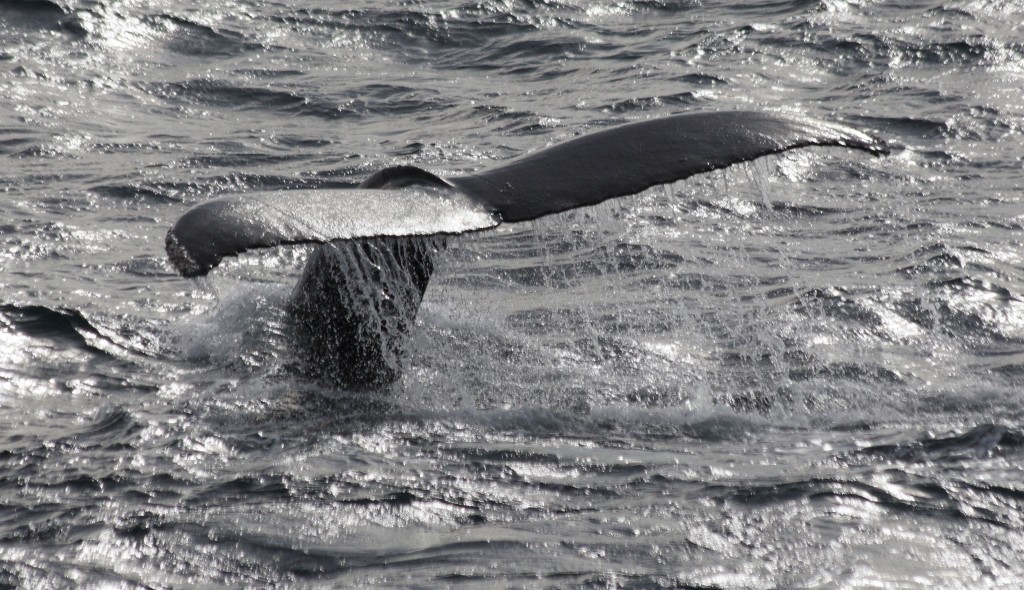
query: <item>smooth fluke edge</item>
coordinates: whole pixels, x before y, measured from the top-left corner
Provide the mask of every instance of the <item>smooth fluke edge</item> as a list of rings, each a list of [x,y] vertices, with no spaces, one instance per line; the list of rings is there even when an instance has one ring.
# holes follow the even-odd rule
[[[445,191],[432,187],[416,186],[397,189],[306,190],[265,192],[216,198],[194,207],[185,213],[167,235],[166,248],[171,261],[181,274],[188,277],[205,275],[226,256],[236,255],[248,250],[289,244],[316,243],[378,237],[453,235],[493,227],[500,223],[499,215],[457,191]]]
[[[492,228],[503,222],[520,222],[640,192],[644,189],[764,156],[808,146],[840,146],[876,154],[889,153],[885,143],[848,126],[802,117],[762,112],[729,111],[684,114],[622,125],[576,138],[479,173],[445,179],[408,165],[385,169],[368,178],[358,189],[282,191],[226,196],[207,201],[188,210],[168,232],[166,246],[171,262],[183,276],[204,276],[224,258],[250,250],[288,244],[317,243],[380,237],[452,235]]]

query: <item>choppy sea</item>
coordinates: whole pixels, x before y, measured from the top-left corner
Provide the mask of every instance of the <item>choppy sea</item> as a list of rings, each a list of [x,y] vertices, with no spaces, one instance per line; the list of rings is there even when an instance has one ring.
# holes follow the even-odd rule
[[[916,1],[525,0],[348,2],[243,0],[0,0],[0,588],[1019,588],[1024,581],[1024,1]],[[834,148],[798,150],[575,212],[454,239],[425,296],[400,381],[381,391],[343,391],[311,381],[296,366],[285,307],[308,247],[242,255],[198,282],[177,277],[162,250],[167,229],[189,207],[221,194],[293,188],[348,188],[388,165],[413,164],[440,174],[463,174],[607,126],[690,111],[735,109],[786,112],[839,121],[882,137],[896,148],[882,159]]]

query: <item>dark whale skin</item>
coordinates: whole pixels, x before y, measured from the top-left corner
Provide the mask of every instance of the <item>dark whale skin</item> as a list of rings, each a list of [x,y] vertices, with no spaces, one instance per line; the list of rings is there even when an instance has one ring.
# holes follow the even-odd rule
[[[810,146],[839,146],[879,155],[889,153],[886,143],[850,127],[803,117],[764,112],[730,111],[689,113],[621,125],[573,139],[477,173],[446,179],[412,166],[388,167],[368,177],[357,190],[312,192],[292,191],[223,197],[192,207],[167,233],[167,252],[172,263],[183,276],[204,276],[226,256],[283,244],[316,243],[292,296],[290,310],[295,329],[295,343],[306,374],[330,385],[348,388],[381,388],[400,377],[403,350],[434,268],[435,255],[444,248],[444,236],[491,228],[501,223],[522,222],[640,192],[645,189],[772,154]]]

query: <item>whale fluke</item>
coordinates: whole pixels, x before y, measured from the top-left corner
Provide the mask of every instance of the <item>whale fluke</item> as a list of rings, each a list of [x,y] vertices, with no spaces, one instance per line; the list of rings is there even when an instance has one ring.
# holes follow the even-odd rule
[[[333,241],[380,237],[454,235],[497,226],[501,221],[494,212],[456,191],[442,191],[429,185],[394,189],[300,190],[266,192],[219,197],[196,206],[185,213],[167,234],[166,249],[172,263],[183,277],[204,276],[226,256],[234,256],[252,249],[303,243],[327,243]]]
[[[802,117],[770,113],[734,111],[682,114],[619,126],[580,137],[480,172],[446,179],[412,166],[388,167],[372,175],[356,189],[279,191],[214,198],[187,211],[168,232],[166,246],[171,262],[183,276],[204,276],[224,258],[257,248],[304,243],[322,244],[311,253],[290,304],[300,356],[311,376],[345,387],[380,387],[400,376],[403,347],[434,268],[435,255],[445,247],[445,236],[490,229],[504,222],[521,222],[639,192],[647,188],[776,153],[809,146],[840,146],[879,155],[889,153],[885,143],[850,127]]]
[[[277,191],[219,197],[198,205],[184,214],[168,232],[166,246],[171,262],[183,276],[204,276],[223,259],[252,249],[302,243],[322,243],[363,238],[459,234],[493,227],[502,222],[521,222],[639,192],[647,188],[776,153],[809,146],[841,146],[880,155],[888,152],[885,143],[847,126],[807,118],[771,113],[732,111],[682,114],[618,126],[583,136],[478,173],[446,179],[412,166],[397,166],[378,171],[356,189]]]
[[[812,146],[838,146],[861,150],[878,155],[889,152],[884,142],[849,127],[817,120],[770,113],[733,111],[684,114],[623,125],[586,135],[512,161],[502,166],[475,174],[447,179],[458,189],[499,213],[504,222],[524,221],[575,208],[596,204],[612,198],[635,194],[653,186],[674,182],[691,176],[793,149]]]

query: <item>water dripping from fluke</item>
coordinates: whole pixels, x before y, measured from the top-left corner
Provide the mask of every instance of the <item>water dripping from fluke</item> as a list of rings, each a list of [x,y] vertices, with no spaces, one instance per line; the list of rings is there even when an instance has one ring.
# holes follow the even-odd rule
[[[345,242],[334,242],[317,247],[308,258],[302,276],[293,293],[288,309],[295,325],[294,338],[304,372],[315,379],[344,388],[383,387],[401,376],[403,354],[430,277],[434,270],[436,256],[446,247],[443,237],[413,237],[409,238],[382,238]]]

